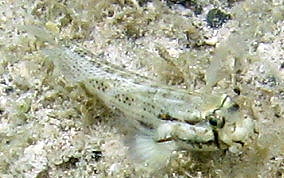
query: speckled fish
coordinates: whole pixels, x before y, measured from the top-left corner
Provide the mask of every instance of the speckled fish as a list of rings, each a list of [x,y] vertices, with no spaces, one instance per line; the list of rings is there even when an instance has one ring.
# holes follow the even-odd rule
[[[244,145],[254,129],[254,121],[250,118],[245,116],[239,111],[239,107],[229,96],[225,95],[215,98],[215,103],[209,107],[204,107],[206,102],[204,97],[200,94],[194,94],[186,90],[161,84],[158,82],[145,77],[103,60],[99,60],[90,52],[74,44],[70,45],[58,45],[50,49],[43,49],[45,55],[52,60],[55,65],[69,82],[83,84],[88,91],[97,96],[109,107],[118,110],[123,113],[125,120],[135,124],[135,127],[142,132],[135,137],[134,151],[137,157],[145,161],[151,165],[161,165],[166,163],[169,159],[173,151],[183,150],[196,151],[210,151],[229,148],[233,150]]]

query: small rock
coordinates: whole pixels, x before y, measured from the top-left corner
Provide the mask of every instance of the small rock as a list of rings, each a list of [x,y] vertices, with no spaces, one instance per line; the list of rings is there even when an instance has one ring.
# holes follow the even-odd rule
[[[211,28],[218,28],[220,27],[229,20],[231,19],[231,15],[227,14],[220,10],[216,8],[215,8],[211,10],[210,10],[207,15],[206,20],[208,24]]]

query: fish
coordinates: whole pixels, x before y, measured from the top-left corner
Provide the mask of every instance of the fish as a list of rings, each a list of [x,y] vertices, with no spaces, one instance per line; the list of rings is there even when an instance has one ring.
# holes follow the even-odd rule
[[[255,125],[254,120],[240,111],[240,106],[229,96],[225,94],[215,97],[213,106],[205,107],[207,102],[205,94],[192,91],[175,86],[167,85],[135,72],[126,69],[120,66],[101,59],[90,51],[75,43],[65,42],[42,49],[43,54],[52,61],[54,65],[64,77],[70,83],[83,85],[86,90],[100,99],[104,104],[107,107],[122,114],[125,123],[130,123],[138,132],[133,137],[132,151],[137,159],[141,160],[146,165],[153,168],[157,168],[164,167],[170,160],[173,152],[182,150],[191,151],[212,151],[228,149],[233,150],[239,149],[244,146],[254,131]]]

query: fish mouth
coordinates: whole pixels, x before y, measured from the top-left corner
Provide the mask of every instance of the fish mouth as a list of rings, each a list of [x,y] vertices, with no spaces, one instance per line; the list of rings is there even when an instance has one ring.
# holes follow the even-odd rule
[[[175,142],[179,149],[181,150],[200,151],[213,151],[220,150],[228,148],[228,145],[227,145],[220,140],[219,141],[219,136],[217,131],[213,130],[213,136],[212,140],[206,141],[199,141],[187,139],[188,140],[175,137],[170,137],[157,140],[155,141],[158,143],[164,143],[171,142]]]

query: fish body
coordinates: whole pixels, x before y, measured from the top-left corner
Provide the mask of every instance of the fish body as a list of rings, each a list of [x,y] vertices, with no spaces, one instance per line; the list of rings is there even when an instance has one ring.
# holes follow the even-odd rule
[[[111,64],[106,61],[96,60],[93,54],[77,46],[73,45],[71,46],[63,46],[59,48],[46,49],[45,52],[54,62],[61,72],[67,79],[69,81],[75,83],[83,83],[86,88],[93,94],[99,97],[104,101],[107,106],[116,108],[121,111],[130,118],[134,118],[154,128],[165,120],[174,120],[177,118],[185,122],[192,123],[200,122],[201,114],[197,106],[202,103],[202,97],[197,95],[190,94],[188,91],[181,89],[167,86],[159,83],[139,74],[128,71],[118,66]]]
[[[243,145],[251,134],[253,132],[254,124],[253,120],[248,117],[244,118],[234,102],[226,95],[222,95],[216,102],[216,107],[207,110],[201,109],[205,102],[203,96],[189,91],[172,86],[165,85],[134,72],[128,71],[122,67],[110,63],[106,61],[100,60],[93,54],[87,50],[74,44],[58,45],[51,48],[43,50],[44,54],[53,61],[54,65],[59,69],[66,79],[72,83],[78,83],[83,84],[88,91],[102,100],[107,107],[118,110],[125,116],[125,121],[134,122],[140,130],[143,130],[143,134],[139,135],[135,138],[134,150],[138,157],[150,164],[155,165],[160,165],[165,163],[169,159],[172,152],[180,150],[201,151],[209,151],[221,149]],[[160,164],[155,163],[160,162]]]

